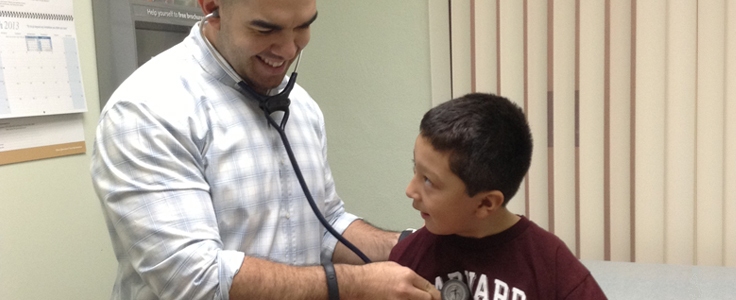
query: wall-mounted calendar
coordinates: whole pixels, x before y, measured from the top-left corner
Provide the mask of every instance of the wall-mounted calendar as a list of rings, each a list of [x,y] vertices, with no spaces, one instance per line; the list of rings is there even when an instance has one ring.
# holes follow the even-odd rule
[[[82,81],[73,15],[72,1],[66,0],[0,0],[0,119],[85,112],[87,109]]]
[[[86,153],[84,135],[83,112],[87,111],[82,80],[73,15],[73,0],[0,0],[0,165],[61,156]]]

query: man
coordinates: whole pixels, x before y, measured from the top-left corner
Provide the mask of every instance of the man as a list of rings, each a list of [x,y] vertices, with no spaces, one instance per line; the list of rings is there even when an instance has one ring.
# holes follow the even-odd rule
[[[319,208],[333,227],[374,261],[384,261],[363,265],[361,260],[322,228],[307,203],[276,131],[266,121],[255,99],[247,95],[216,61],[214,55],[220,55],[248,86],[262,95],[272,95],[285,87],[287,70],[310,40],[310,24],[317,18],[316,0],[198,0],[205,14],[217,12],[217,16],[194,26],[185,41],[144,64],[120,86],[101,113],[91,168],[95,188],[100,198],[119,265],[118,275],[113,292],[113,299],[329,299],[336,299],[336,292],[343,299],[439,299],[439,293],[431,284],[408,269],[386,260],[399,234],[378,229],[344,211],[342,200],[337,196],[327,160],[323,117],[317,105],[298,84],[290,93],[290,116],[285,129],[306,182]],[[331,260],[337,277],[327,280],[328,268]],[[205,39],[220,53],[209,53]]]

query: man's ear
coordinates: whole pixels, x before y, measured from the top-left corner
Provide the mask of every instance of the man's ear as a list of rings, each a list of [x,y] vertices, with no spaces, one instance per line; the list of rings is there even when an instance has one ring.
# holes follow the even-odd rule
[[[205,15],[215,12],[217,13],[220,6],[220,1],[218,0],[198,0],[199,5]]]
[[[206,25],[211,26],[217,30],[221,29],[220,28],[220,0],[198,0],[204,14],[206,15],[213,14],[213,17],[208,18]],[[208,39],[214,43],[213,39],[215,38],[211,35],[207,35]]]
[[[494,190],[492,191],[482,192],[475,196],[478,200],[478,206],[476,210],[476,215],[480,218],[484,218],[492,214],[498,210],[503,207],[503,205],[505,198],[502,192],[498,190]]]

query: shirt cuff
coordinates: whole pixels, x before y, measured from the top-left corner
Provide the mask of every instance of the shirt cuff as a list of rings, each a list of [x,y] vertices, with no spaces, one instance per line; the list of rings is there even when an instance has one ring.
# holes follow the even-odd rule
[[[239,270],[244,260],[245,255],[243,252],[228,250],[221,250],[218,255],[219,275],[219,291],[220,297],[216,299],[229,299],[229,292],[235,275]]]
[[[321,263],[331,262],[334,251],[338,241],[330,232],[325,229],[325,232],[323,238],[323,244],[321,254]],[[339,216],[333,224],[331,224],[334,229],[339,233],[342,234],[351,223],[361,218],[349,213],[345,212]]]

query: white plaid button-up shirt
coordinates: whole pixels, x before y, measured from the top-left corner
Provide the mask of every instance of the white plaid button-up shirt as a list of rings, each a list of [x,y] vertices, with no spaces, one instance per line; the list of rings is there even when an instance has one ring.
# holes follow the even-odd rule
[[[316,265],[331,258],[337,241],[320,224],[307,203],[277,132],[268,125],[256,102],[245,97],[209,54],[196,24],[187,38],[180,44],[152,59],[141,67],[117,89],[100,115],[91,169],[94,186],[101,202],[119,266],[112,299],[227,299],[233,276],[239,270],[245,254],[291,265]],[[318,106],[298,84],[291,93],[290,116],[285,128],[298,163],[318,207],[339,233],[357,218],[344,211],[343,203],[336,193],[327,158],[326,140],[323,116]]]

